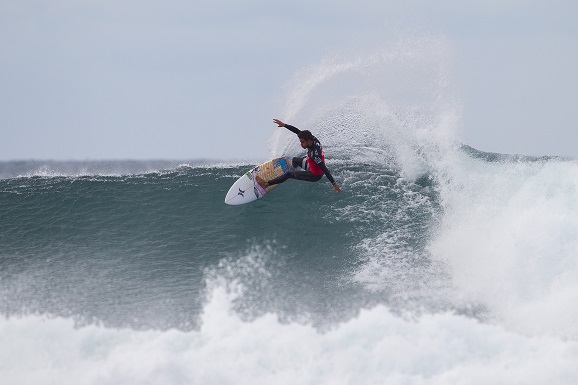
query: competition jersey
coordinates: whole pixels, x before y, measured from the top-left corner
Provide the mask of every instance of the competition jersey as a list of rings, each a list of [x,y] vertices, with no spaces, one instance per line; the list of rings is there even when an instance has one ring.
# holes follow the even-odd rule
[[[313,137],[313,145],[307,148],[307,160],[309,168],[309,171],[315,175],[323,175],[325,172],[321,169],[320,165],[324,163],[324,155],[322,147],[320,143],[317,138]]]
[[[313,137],[313,145],[307,148],[307,161],[309,168],[310,172],[315,175],[321,175],[325,174],[331,183],[335,183],[334,179],[324,163],[324,154],[323,149],[319,141],[316,137]],[[289,124],[285,124],[285,127],[289,130],[297,134],[301,131],[297,128]]]

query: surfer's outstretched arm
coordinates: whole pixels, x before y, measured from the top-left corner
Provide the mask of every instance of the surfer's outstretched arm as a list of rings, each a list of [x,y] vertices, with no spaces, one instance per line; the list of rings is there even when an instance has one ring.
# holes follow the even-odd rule
[[[280,120],[278,119],[273,119],[274,123],[278,125],[278,127],[285,127],[286,124]]]
[[[298,133],[302,131],[291,125],[287,124],[283,122],[278,119],[273,119],[274,123],[275,123],[279,126],[277,127],[284,127],[293,132],[296,134],[300,134]]]

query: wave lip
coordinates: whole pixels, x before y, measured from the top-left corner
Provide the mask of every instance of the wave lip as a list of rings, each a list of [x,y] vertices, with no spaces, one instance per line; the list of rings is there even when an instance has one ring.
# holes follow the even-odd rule
[[[184,167],[197,168],[229,168],[241,166],[258,164],[259,160],[232,160],[228,161],[201,159],[193,160],[103,160],[81,161],[64,161],[48,160],[44,161],[34,160],[0,162],[0,179],[40,177],[73,177],[96,176],[128,176],[173,171]]]

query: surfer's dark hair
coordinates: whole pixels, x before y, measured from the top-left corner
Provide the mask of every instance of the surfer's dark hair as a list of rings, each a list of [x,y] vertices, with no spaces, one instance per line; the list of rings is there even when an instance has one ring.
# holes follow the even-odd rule
[[[314,137],[312,134],[309,130],[302,130],[304,131],[300,131],[298,134],[299,139],[310,140],[314,141]]]

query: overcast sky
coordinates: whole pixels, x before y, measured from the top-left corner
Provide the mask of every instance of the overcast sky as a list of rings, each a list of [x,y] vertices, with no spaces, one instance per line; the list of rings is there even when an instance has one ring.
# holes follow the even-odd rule
[[[0,160],[43,159],[259,159],[267,157],[267,140],[274,129],[271,119],[280,116],[278,101],[287,82],[303,68],[315,64],[343,44],[361,43],[369,36],[387,43],[403,30],[443,36],[451,48],[451,76],[457,87],[462,110],[459,125],[464,142],[481,150],[510,153],[578,156],[578,21],[578,1],[485,0],[475,1],[443,0],[438,1],[312,0],[273,1],[145,0],[1,0],[0,11]]]

